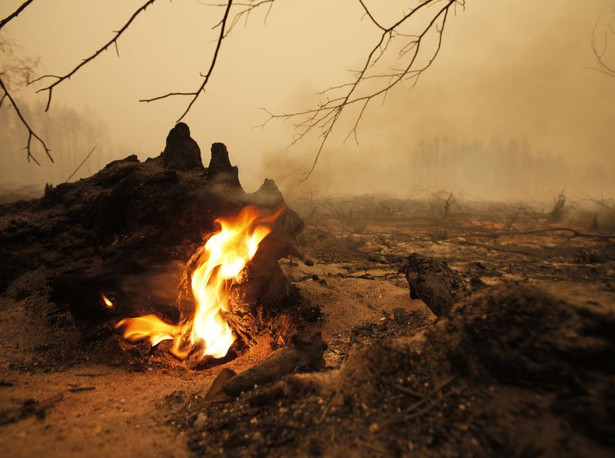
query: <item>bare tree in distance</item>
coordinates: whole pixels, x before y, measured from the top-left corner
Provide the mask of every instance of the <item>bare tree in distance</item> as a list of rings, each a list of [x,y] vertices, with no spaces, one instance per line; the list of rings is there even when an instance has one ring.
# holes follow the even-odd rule
[[[591,43],[592,49],[599,71],[611,77],[615,77],[615,5],[600,14],[592,32]]]
[[[306,180],[314,170],[325,146],[343,114],[349,111],[354,120],[346,139],[353,137],[357,142],[357,131],[366,109],[374,101],[387,95],[391,89],[404,83],[414,86],[422,74],[431,66],[441,49],[443,36],[450,14],[465,6],[465,0],[407,0],[407,5],[392,22],[386,22],[377,16],[374,1],[356,0],[356,6],[378,33],[372,47],[368,49],[360,68],[352,71],[348,81],[328,88],[317,94],[320,99],[313,107],[288,113],[277,113],[267,109],[268,118],[262,125],[276,119],[293,121],[296,134],[291,145],[303,140],[308,134],[315,131],[319,136],[319,145],[311,167],[302,181]],[[221,3],[200,3],[223,10],[219,21],[213,28],[219,30],[214,50],[205,66],[208,70],[200,75],[200,85],[194,89],[183,91],[176,91],[153,97],[140,99],[141,102],[152,102],[174,97],[187,97],[188,103],[176,122],[185,117],[205,90],[214,72],[222,47],[222,43],[242,20],[247,20],[255,10],[266,8],[268,15],[276,0],[249,0],[241,2],[229,0]],[[72,78],[84,67],[110,48],[114,48],[119,58],[118,42],[134,23],[157,0],[148,0],[143,3],[112,36],[94,51],[65,73],[44,75],[30,82],[43,85],[37,90],[47,94],[46,112],[50,108],[54,89]],[[31,140],[36,139],[42,144],[49,158],[53,160],[47,147],[41,138],[36,135],[21,116],[18,106],[13,103],[14,109],[29,133],[27,149],[29,158],[34,159],[31,149]],[[1,22],[2,27],[34,2],[30,0],[25,2],[13,13]],[[4,95],[12,101],[7,88],[3,85]]]
[[[22,86],[30,84],[38,61],[29,58],[19,57],[16,52],[16,45],[10,39],[5,36],[0,35],[0,91],[0,108],[2,108],[3,103],[7,100],[21,123],[28,133],[26,146],[25,148],[28,161],[32,161],[40,165],[33,153],[33,141],[38,141],[44,150],[49,159],[53,163],[53,158],[44,140],[35,132],[30,123],[23,114],[18,102],[13,95],[12,88],[16,86]],[[23,3],[14,11],[5,18],[0,21],[0,32],[9,23],[19,16],[34,0],[28,0]]]

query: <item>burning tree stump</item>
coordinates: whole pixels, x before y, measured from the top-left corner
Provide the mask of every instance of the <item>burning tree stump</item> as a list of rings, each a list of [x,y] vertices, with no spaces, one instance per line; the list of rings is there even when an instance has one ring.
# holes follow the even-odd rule
[[[169,299],[186,292],[186,284],[193,267],[188,261],[214,230],[216,218],[237,215],[245,206],[256,206],[266,213],[278,213],[278,220],[271,223],[271,232],[243,274],[242,280],[232,288],[229,320],[236,333],[247,345],[260,332],[268,332],[280,341],[288,341],[300,324],[304,304],[281,270],[277,260],[290,254],[300,256],[294,241],[303,228],[303,223],[297,214],[285,205],[282,195],[272,180],[267,180],[257,192],[248,195],[240,185],[237,167],[231,164],[226,145],[214,142],[209,167],[203,168],[199,148],[185,123],[179,123],[169,133],[164,151],[159,157],[141,162],[134,155],[111,163],[95,175],[77,182],[48,187],[42,199],[0,206],[0,244],[15,259],[36,259],[41,261],[21,264],[18,272],[0,269],[0,286],[10,289],[20,276],[38,268],[45,275],[54,307],[49,313],[55,316],[69,314],[80,324],[85,338],[103,339],[116,332],[109,325],[121,317],[157,313],[166,321],[176,322],[194,307],[192,299],[182,294],[178,303]],[[103,300],[102,293],[110,300],[110,306]],[[276,321],[270,321],[271,316],[281,317]]]

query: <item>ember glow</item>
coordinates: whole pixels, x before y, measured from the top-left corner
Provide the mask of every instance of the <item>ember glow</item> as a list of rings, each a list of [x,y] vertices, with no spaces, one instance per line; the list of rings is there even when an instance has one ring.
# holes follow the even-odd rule
[[[157,316],[152,314],[122,320],[115,326],[123,329],[123,338],[133,342],[148,339],[152,346],[166,340],[173,340],[173,347],[171,351],[177,358],[184,359],[197,349],[201,358],[209,355],[215,358],[223,358],[236,338],[223,315],[230,312],[229,299],[229,291],[234,281],[238,280],[247,262],[254,257],[262,240],[272,231],[270,225],[282,211],[282,208],[269,217],[255,206],[247,206],[235,217],[219,218],[215,221],[220,225],[220,230],[210,237],[201,249],[202,253],[191,278],[191,288],[195,301],[194,315],[183,323],[173,325],[165,322]]]

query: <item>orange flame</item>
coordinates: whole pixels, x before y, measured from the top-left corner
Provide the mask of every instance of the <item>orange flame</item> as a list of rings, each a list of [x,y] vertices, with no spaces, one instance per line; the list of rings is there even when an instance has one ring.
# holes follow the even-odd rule
[[[104,303],[107,308],[113,308],[114,306],[110,299],[108,299],[105,295],[101,293],[101,297]]]
[[[235,217],[215,219],[221,228],[204,244],[204,251],[191,278],[191,288],[196,304],[194,316],[185,323],[177,325],[168,324],[155,315],[149,315],[121,320],[115,328],[123,327],[123,337],[132,342],[148,339],[152,347],[165,340],[173,340],[174,344],[171,351],[177,358],[184,359],[196,348],[203,348],[201,357],[209,355],[215,358],[223,358],[236,338],[223,315],[231,311],[228,299],[230,287],[233,281],[237,281],[247,262],[253,258],[261,241],[272,231],[269,225],[280,215],[283,207],[270,217],[264,217],[259,209],[253,206],[247,206]]]

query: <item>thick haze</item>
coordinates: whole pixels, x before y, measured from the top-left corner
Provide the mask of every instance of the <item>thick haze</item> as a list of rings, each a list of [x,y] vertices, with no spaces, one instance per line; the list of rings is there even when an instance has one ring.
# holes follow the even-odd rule
[[[358,145],[343,140],[347,131],[341,123],[339,134],[332,137],[312,178],[298,189],[328,193],[388,193],[407,196],[443,188],[478,198],[550,198],[563,188],[579,197],[613,196],[615,189],[615,79],[598,72],[591,49],[591,33],[600,15],[615,9],[614,0],[575,1],[571,0],[467,0],[466,8],[449,18],[441,54],[415,88],[401,87],[374,103],[361,124]],[[277,0],[264,23],[266,8],[253,14],[246,25],[240,24],[223,44],[220,59],[206,94],[202,95],[185,119],[207,162],[212,141],[225,142],[246,190],[254,190],[265,177],[272,177],[290,193],[312,160],[319,143],[314,135],[287,151],[293,137],[292,124],[275,121],[255,129],[268,118],[259,106],[278,113],[300,110],[316,103],[315,92],[348,81],[378,38],[378,31],[364,18],[357,0]],[[200,85],[199,73],[207,70],[217,32],[210,29],[220,18],[224,10],[190,0],[170,2],[161,1],[148,8],[119,41],[120,59],[111,49],[55,90],[49,118],[69,109],[85,113],[94,125],[92,145],[83,139],[81,158],[96,146],[88,172],[110,160],[137,153],[141,159],[158,155],[164,147],[166,135],[186,106],[188,98],[177,98],[146,104],[137,100],[175,91],[193,91]],[[111,36],[144,1],[38,0],[2,31],[21,46],[20,52],[41,59],[40,73],[64,74]],[[54,184],[64,181],[72,167],[63,167],[60,140],[50,144],[58,164],[43,163],[43,171],[31,175]],[[0,6],[1,18],[16,8],[22,1],[4,0]],[[4,140],[1,155],[13,155],[25,162],[23,151],[7,151]],[[63,123],[61,135],[76,135],[70,123]],[[17,95],[32,102],[32,94],[25,89]],[[23,175],[3,173],[1,179]],[[385,18],[387,11],[376,11]]]

